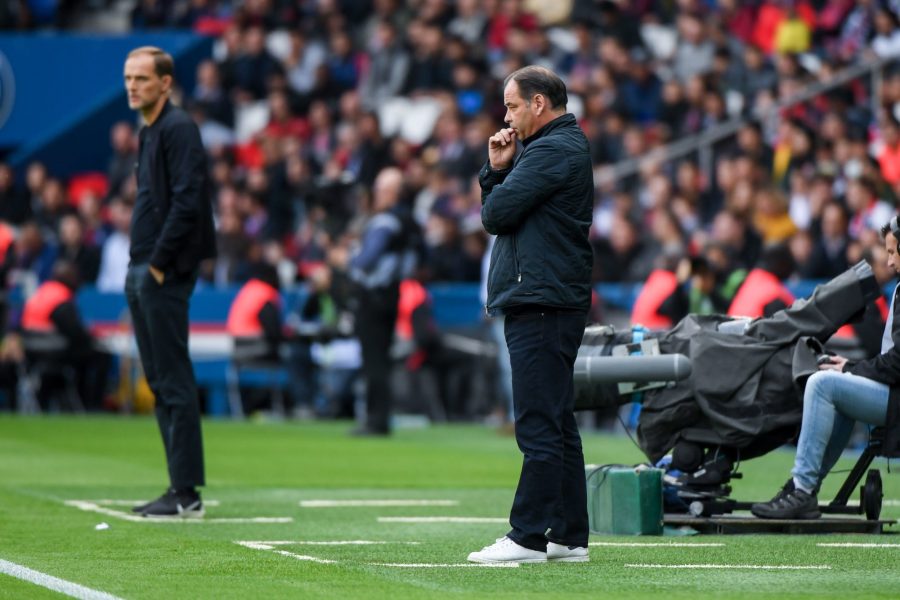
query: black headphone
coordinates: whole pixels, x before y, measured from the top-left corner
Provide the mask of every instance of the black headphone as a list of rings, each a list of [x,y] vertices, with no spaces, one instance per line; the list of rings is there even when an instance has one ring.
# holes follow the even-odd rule
[[[900,223],[898,223],[898,216],[896,215],[892,217],[889,223],[890,230],[893,235],[897,241],[897,252],[900,256]]]

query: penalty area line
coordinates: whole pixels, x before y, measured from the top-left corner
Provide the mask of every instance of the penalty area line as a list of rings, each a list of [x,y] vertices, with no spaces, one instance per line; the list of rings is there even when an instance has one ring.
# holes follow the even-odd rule
[[[13,577],[65,595],[82,600],[123,600],[118,597],[108,593],[94,589],[35,570],[0,558],[0,572]]]

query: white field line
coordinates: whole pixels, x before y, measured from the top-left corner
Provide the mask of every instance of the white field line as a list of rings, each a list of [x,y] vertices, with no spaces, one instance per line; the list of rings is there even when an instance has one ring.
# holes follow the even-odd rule
[[[849,548],[900,548],[900,544],[878,543],[818,543],[817,546],[820,547]]]
[[[257,517],[235,518],[149,518],[101,506],[92,501],[76,500],[66,500],[63,504],[82,510],[101,514],[130,522],[149,523],[204,523],[208,524],[215,523],[289,523],[293,522],[293,517]]]
[[[508,518],[470,517],[459,517],[438,516],[434,517],[378,517],[376,521],[384,523],[508,523]]]
[[[826,565],[757,565],[703,564],[682,564],[678,565],[664,564],[625,564],[624,566],[630,568],[663,569],[702,569],[745,570],[829,570],[833,567]]]
[[[101,499],[99,500],[93,500],[94,503],[104,506],[133,506],[144,503],[150,500],[133,500],[111,499]],[[216,507],[221,505],[220,500],[203,500],[204,506]]]
[[[274,546],[294,544],[316,544],[329,545],[358,544],[362,545],[371,544],[389,544],[393,543],[408,544],[419,544],[419,542],[382,542],[359,540],[353,541],[325,542],[283,541],[236,541],[235,543],[249,549],[268,551],[299,560],[324,564],[337,564],[339,561],[298,554],[282,550],[277,550]],[[362,563],[362,565],[397,568],[460,568],[469,567],[518,568],[518,563],[494,563],[490,564],[460,563],[445,564],[433,563]]]
[[[290,557],[298,560],[318,563],[321,564],[332,564],[337,562],[337,561],[289,552],[284,550],[276,550],[272,544],[267,542],[253,542],[237,541],[236,543],[246,548],[256,550],[271,551],[276,554]]]
[[[520,564],[512,562],[502,562],[498,563],[450,563],[446,564],[426,563],[368,563],[369,566],[373,566],[399,568],[466,568],[470,567],[477,568],[518,568]]]
[[[307,555],[303,555],[289,552],[282,550],[274,550],[274,553],[293,558],[298,560],[312,562],[322,564],[333,564],[337,562],[337,561],[327,559],[323,559]]]
[[[635,542],[590,542],[588,546],[597,547],[673,547],[677,548],[694,547],[704,548],[713,547],[724,547],[725,543],[665,543],[649,542],[645,543]]]
[[[16,578],[65,595],[83,600],[121,600],[120,598],[111,594],[90,588],[62,579],[4,560],[0,559],[0,572]]]
[[[459,501],[453,500],[433,500],[411,499],[375,499],[373,500],[308,500],[300,501],[299,506],[306,508],[331,508],[354,507],[400,507],[423,506],[455,506],[459,505]]]
[[[236,543],[243,545],[249,545],[253,544],[258,545],[272,546],[291,545],[337,546],[352,545],[420,545],[422,542],[412,541],[381,541],[359,540],[323,541],[299,541],[282,540],[278,541],[236,541]]]

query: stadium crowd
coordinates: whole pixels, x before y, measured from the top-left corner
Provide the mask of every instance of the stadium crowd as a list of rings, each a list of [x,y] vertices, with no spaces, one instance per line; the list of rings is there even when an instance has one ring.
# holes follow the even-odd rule
[[[422,281],[478,282],[488,239],[481,225],[477,172],[486,159],[486,141],[503,120],[502,85],[506,75],[525,64],[541,64],[562,75],[569,89],[569,106],[592,143],[596,187],[593,237],[596,282],[642,282],[659,266],[673,271],[684,257],[703,258],[722,280],[737,268],[753,269],[766,246],[784,245],[794,262],[784,276],[809,279],[831,278],[880,243],[878,230],[893,215],[900,190],[900,71],[887,64],[880,87],[859,78],[793,105],[794,96],[854,64],[900,57],[900,2],[867,0],[765,1],[699,0],[614,2],[589,0],[139,0],[131,13],[132,31],[179,27],[215,37],[213,56],[199,64],[194,81],[182,82],[179,101],[198,122],[213,177],[219,256],[201,275],[208,285],[225,286],[245,281],[260,260],[276,266],[282,287],[297,285],[323,265],[336,264],[363,229],[378,173],[397,166],[404,175],[403,200],[420,228]],[[8,286],[47,279],[58,256],[76,261],[83,281],[105,290],[120,290],[124,280],[128,227],[135,190],[136,123],[119,123],[111,130],[111,159],[102,182],[80,176],[64,182],[40,163],[30,164],[21,182],[7,165],[0,165],[0,273]],[[744,120],[736,134],[715,143],[707,169],[695,153],[672,160],[657,151],[667,143],[704,132],[735,117]],[[36,0],[19,0],[0,11],[0,28],[37,28]],[[630,173],[616,167],[631,158],[639,166]],[[85,2],[61,2],[68,16]]]

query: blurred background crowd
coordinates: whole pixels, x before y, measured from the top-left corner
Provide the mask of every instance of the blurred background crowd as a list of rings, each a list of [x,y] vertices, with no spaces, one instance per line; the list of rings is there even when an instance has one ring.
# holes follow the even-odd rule
[[[115,25],[136,32],[180,27],[216,38],[212,57],[198,65],[191,91],[177,94],[199,125],[212,172],[219,255],[201,274],[208,286],[229,286],[246,280],[260,260],[276,267],[283,288],[306,282],[317,269],[339,264],[369,215],[374,180],[383,169],[394,166],[403,172],[402,201],[421,230],[422,249],[419,276],[423,282],[479,282],[489,240],[481,225],[477,172],[486,159],[486,139],[503,124],[502,83],[507,74],[526,64],[541,64],[559,73],[568,85],[569,106],[590,139],[595,167],[595,282],[643,282],[658,268],[673,273],[684,286],[698,273],[710,273],[719,290],[734,271],[751,271],[772,248],[780,249],[779,280],[832,278],[881,244],[878,230],[894,214],[900,186],[900,70],[890,66],[900,54],[900,0],[636,0],[12,0],[0,6],[0,28],[11,30],[110,28],[109,13],[124,15]],[[48,278],[56,258],[66,257],[78,264],[83,282],[108,291],[122,290],[127,262],[128,227],[135,191],[136,122],[121,122],[110,131],[110,160],[106,175],[60,179],[39,162],[29,165],[23,178],[0,163],[0,273],[7,286]],[[859,74],[832,82],[854,67]],[[672,145],[687,142],[686,151],[674,152]],[[689,141],[723,131],[704,142]]]

